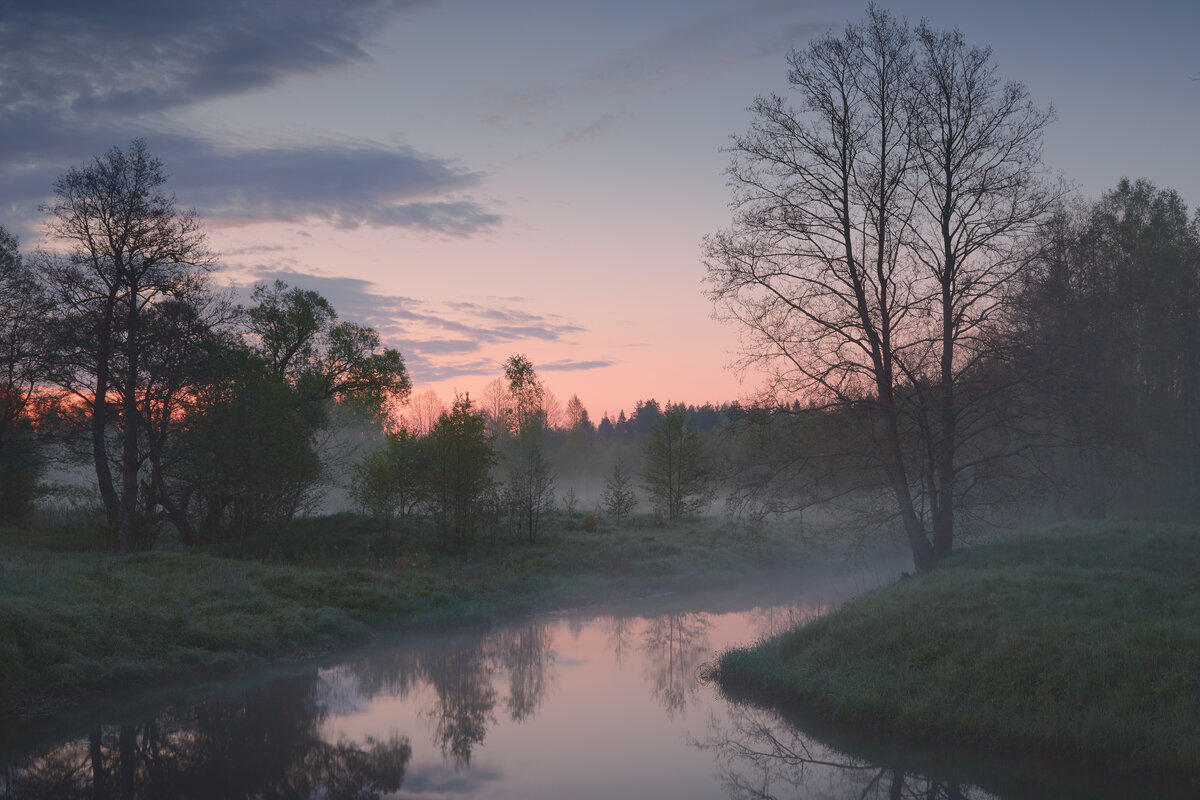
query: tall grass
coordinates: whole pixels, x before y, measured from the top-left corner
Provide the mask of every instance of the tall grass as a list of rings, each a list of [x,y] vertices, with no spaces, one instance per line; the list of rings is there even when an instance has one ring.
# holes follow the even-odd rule
[[[1200,769],[1200,526],[1145,523],[1060,526],[960,552],[929,573],[883,587],[823,619],[750,648],[725,652],[715,668],[716,679],[732,694],[780,704],[902,736],[996,748],[1068,753],[1128,766]]]

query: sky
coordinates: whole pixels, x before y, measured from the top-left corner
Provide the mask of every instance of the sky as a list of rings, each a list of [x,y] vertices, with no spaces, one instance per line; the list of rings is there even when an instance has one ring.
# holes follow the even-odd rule
[[[448,402],[458,390],[478,397],[509,355],[524,353],[560,401],[577,393],[593,418],[632,410],[636,399],[715,404],[752,396],[760,379],[729,369],[739,347],[738,330],[715,321],[703,291],[702,238],[729,224],[726,143],[750,124],[747,108],[759,94],[788,93],[786,52],[862,18],[866,3],[835,0],[660,0],[656,2],[557,0],[211,0],[160,4],[143,0],[0,0],[0,225],[20,235],[23,251],[43,246],[41,212],[57,176],[139,136],[162,161],[178,203],[201,214],[222,267],[214,279],[242,289],[273,278],[325,294],[344,319],[372,326],[403,354],[417,392],[432,390]],[[1025,83],[1035,104],[1054,107],[1056,120],[1045,135],[1044,161],[1086,197],[1096,198],[1123,177],[1144,177],[1200,205],[1200,48],[1200,3],[1189,1],[1105,2],[919,0],[880,5],[914,23],[961,29],[970,44],[990,45],[1001,77]]]

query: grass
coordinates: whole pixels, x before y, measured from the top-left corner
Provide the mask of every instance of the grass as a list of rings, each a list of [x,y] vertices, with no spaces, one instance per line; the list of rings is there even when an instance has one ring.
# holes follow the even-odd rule
[[[1065,754],[1121,767],[1200,771],[1200,526],[1157,523],[1063,525],[959,552],[931,572],[878,589],[822,619],[749,648],[724,652],[713,674],[729,694],[896,736],[994,749]]]
[[[363,640],[374,630],[464,622],[536,608],[558,607],[657,588],[750,574],[766,565],[799,564],[807,553],[781,531],[751,539],[734,535],[715,520],[695,521],[658,529],[639,519],[634,524],[584,531],[568,516],[530,545],[503,538],[477,542],[467,549],[444,549],[421,527],[384,536],[370,521],[352,514],[301,521],[276,542],[270,563],[237,560],[199,552],[152,552],[123,557],[92,549],[94,537],[0,529],[0,708],[25,714],[84,694],[128,690],[153,681],[226,672],[272,659],[325,650]]]

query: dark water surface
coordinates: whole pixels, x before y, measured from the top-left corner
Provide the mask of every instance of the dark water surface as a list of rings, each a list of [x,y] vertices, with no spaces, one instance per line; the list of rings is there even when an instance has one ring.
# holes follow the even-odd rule
[[[0,798],[839,798],[936,798],[1187,797],[1187,791],[1155,780],[1101,775],[1047,761],[1003,759],[877,741],[841,731],[804,732],[770,712],[731,704],[698,677],[703,665],[728,645],[750,642],[826,611],[896,571],[890,569],[844,571],[836,576],[760,580],[735,592],[673,595],[439,634],[407,634],[320,664],[308,664],[247,684],[210,687],[200,697],[146,699],[108,709],[80,710],[75,719],[45,720],[5,731],[0,744]]]

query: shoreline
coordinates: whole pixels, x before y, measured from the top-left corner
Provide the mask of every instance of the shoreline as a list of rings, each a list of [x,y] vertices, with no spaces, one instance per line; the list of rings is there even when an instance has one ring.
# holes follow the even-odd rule
[[[1078,523],[1035,530],[959,552],[928,573],[886,585],[801,628],[749,647],[727,650],[716,661],[712,677],[729,697],[884,736],[923,742],[964,744],[981,750],[1062,756],[1133,770],[1157,769],[1200,775],[1200,655],[1200,593],[1194,590],[1200,570],[1200,525],[1160,523]]]

